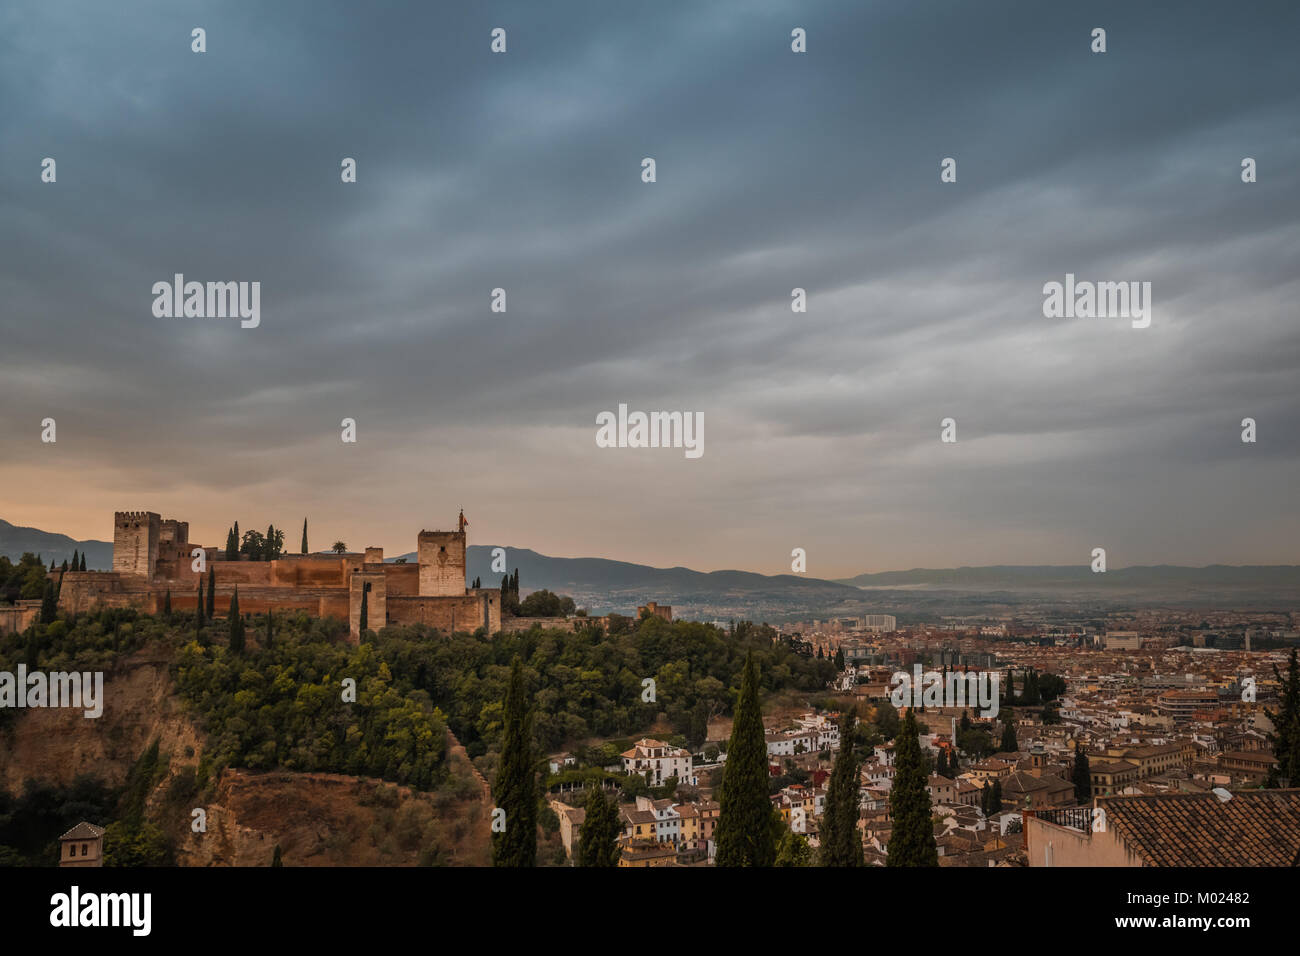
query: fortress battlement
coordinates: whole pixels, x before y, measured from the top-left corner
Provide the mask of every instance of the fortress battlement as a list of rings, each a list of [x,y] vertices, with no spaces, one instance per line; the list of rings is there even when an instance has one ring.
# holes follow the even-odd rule
[[[270,561],[221,561],[222,549],[189,542],[189,522],[162,518],[158,512],[146,511],[114,511],[113,571],[68,577],[71,586],[61,589],[60,607],[81,612],[91,606],[137,606],[156,614],[169,593],[172,608],[181,612],[195,607],[199,585],[211,574],[215,582],[217,616],[221,615],[236,587],[240,588],[240,603],[245,612],[306,611],[349,621],[352,640],[358,640],[363,629],[378,630],[390,624],[425,624],[443,631],[501,630],[500,595],[496,589],[469,589],[466,580],[466,524],[462,512],[457,531],[419,531],[417,538],[417,563],[385,564],[383,548],[372,547],[346,554],[288,554]],[[189,556],[197,549],[205,552],[207,572],[195,570]],[[367,605],[362,628],[361,601]]]

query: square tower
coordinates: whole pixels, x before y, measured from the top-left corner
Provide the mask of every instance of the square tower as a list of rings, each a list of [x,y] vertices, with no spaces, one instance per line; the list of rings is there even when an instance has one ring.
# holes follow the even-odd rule
[[[155,573],[159,547],[161,519],[159,513],[147,512],[116,512],[114,518],[113,571],[152,579]]]
[[[466,532],[462,531],[421,531],[418,536],[417,552],[419,569],[419,597],[457,596],[462,597],[467,593],[466,574]]]

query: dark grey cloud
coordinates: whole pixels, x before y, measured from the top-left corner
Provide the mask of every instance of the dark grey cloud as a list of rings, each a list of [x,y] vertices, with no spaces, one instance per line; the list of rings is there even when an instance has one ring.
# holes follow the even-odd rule
[[[792,546],[808,548],[811,574],[980,563],[1066,563],[1107,545],[1113,563],[1295,562],[1299,430],[1297,297],[1300,72],[1291,48],[1300,16],[1292,4],[964,4],[733,3],[353,4],[9,4],[0,16],[0,200],[4,517],[81,535],[103,535],[113,506],[173,510],[214,541],[230,521],[292,523],[307,509],[323,532],[407,551],[416,526],[443,524],[463,504],[477,540],[675,565],[785,570]],[[595,448],[595,414],[618,406],[704,411],[706,456]],[[150,286],[178,271],[193,279],[262,281],[262,326],[152,316]],[[1142,331],[1119,319],[1044,319],[1041,287],[1070,271],[1082,279],[1151,281],[1155,321]],[[60,421],[57,448],[35,440],[45,415]],[[51,494],[52,477],[78,473],[78,495]],[[343,416],[360,422],[359,446],[337,441]],[[341,157],[359,160],[360,182],[339,183]],[[508,29],[508,54],[488,53],[489,30]],[[959,443],[939,444],[939,420],[957,418]],[[58,159],[58,185],[39,183],[39,160]],[[809,53],[788,52],[793,26],[808,29]],[[1258,159],[1260,182],[1240,183],[1241,157]],[[938,183],[942,157],[958,159],[958,183]],[[1259,420],[1258,444],[1238,441],[1243,416]],[[1107,28],[1109,53],[1088,52],[1092,27]],[[507,288],[509,312],[488,312],[489,290]],[[191,27],[208,30],[208,53],[189,52]],[[657,159],[659,182],[639,182],[641,157]],[[810,312],[790,313],[794,286],[809,290]]]

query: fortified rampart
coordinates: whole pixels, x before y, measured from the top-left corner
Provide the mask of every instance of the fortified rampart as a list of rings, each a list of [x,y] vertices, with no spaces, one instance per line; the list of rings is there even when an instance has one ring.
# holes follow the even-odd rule
[[[215,581],[214,610],[221,617],[237,587],[241,612],[258,614],[270,611],[300,611],[347,620],[352,641],[360,639],[361,603],[365,595],[367,629],[376,630],[391,624],[425,624],[443,631],[474,631],[483,626],[492,634],[501,629],[500,594],[494,589],[470,590],[466,585],[466,537],[462,515],[460,531],[422,531],[417,535],[417,563],[384,563],[382,548],[366,548],[363,553],[286,555],[272,561],[224,560],[224,550],[190,543],[188,522],[163,519],[155,512],[116,512],[114,516],[114,555],[112,572],[68,572],[61,580],[59,606],[66,611],[81,612],[96,607],[138,607],[152,614],[162,610],[168,594],[173,611],[193,611],[201,583],[206,596],[210,571]],[[202,570],[196,570],[195,550],[203,552]]]

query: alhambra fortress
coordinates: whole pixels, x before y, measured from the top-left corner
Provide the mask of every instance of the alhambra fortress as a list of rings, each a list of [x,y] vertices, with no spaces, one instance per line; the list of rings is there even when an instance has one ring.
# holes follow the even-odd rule
[[[225,560],[225,550],[191,543],[188,522],[166,519],[153,512],[117,512],[114,516],[113,571],[62,572],[59,596],[59,609],[75,614],[96,607],[137,607],[149,613],[160,613],[169,591],[173,610],[195,609],[201,580],[206,588],[207,571],[193,571],[196,550],[204,551],[205,565],[215,573],[217,615],[224,613],[237,586],[241,612],[304,611],[317,617],[333,616],[350,621],[350,639],[359,641],[362,597],[367,594],[367,627],[376,630],[384,626],[421,623],[446,631],[501,630],[500,590],[493,588],[466,587],[466,523],[462,513],[456,531],[420,531],[417,537],[417,563],[384,563],[382,548],[366,548],[364,553],[283,555],[271,561]]]

